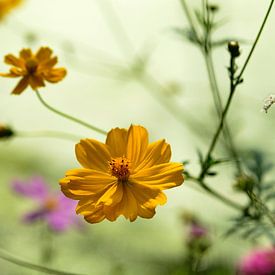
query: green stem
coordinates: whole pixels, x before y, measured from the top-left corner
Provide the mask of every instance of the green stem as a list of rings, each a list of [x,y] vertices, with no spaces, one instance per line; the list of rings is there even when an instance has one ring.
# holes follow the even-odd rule
[[[210,146],[206,155],[206,157],[204,162],[202,166],[202,170],[200,174],[199,179],[202,181],[207,172],[209,168],[207,164],[214,149],[224,125],[225,119],[228,112],[228,110],[231,104],[234,93],[238,85],[240,84],[241,78],[249,62],[258,42],[263,30],[266,23],[271,10],[275,0],[272,0],[270,4],[266,14],[251,49],[245,62],[241,70],[241,71],[236,80],[234,80],[234,73],[235,72],[231,71],[230,86],[230,93],[226,104],[221,116],[220,122],[211,142]],[[230,66],[230,70],[235,70],[234,66],[235,58],[231,56]]]
[[[208,52],[204,52],[203,49],[202,49],[207,69],[209,80],[210,85],[212,92],[217,113],[218,113],[219,117],[221,117],[222,111],[222,103],[220,95],[220,90],[218,86],[216,75],[214,67],[211,47]],[[232,156],[235,161],[236,167],[239,175],[240,174],[242,173],[242,168],[237,151],[235,147],[231,133],[227,123],[226,124],[226,120],[224,123],[224,127],[223,131],[225,140],[228,142],[228,149]]]
[[[1,259],[9,262],[14,264],[28,269],[37,271],[45,274],[60,275],[81,275],[77,273],[72,273],[53,269],[39,265],[31,263],[28,262],[17,258],[18,257],[15,257],[9,253],[2,249],[0,249],[0,257]]]
[[[62,132],[56,131],[52,131],[46,130],[44,131],[15,131],[15,137],[30,138],[55,138],[67,140],[72,141],[80,140],[81,138],[81,137],[73,135],[73,134]]]
[[[237,210],[242,210],[243,208],[242,206],[229,199],[216,191],[207,185],[205,182],[198,179],[194,177],[189,176],[188,179],[189,179],[199,184],[199,186],[200,186],[211,195],[225,204]]]
[[[103,130],[85,122],[81,120],[70,115],[64,113],[60,111],[55,108],[54,108],[44,101],[44,100],[40,94],[39,91],[37,91],[35,92],[39,100],[42,104],[43,105],[48,109],[53,112],[63,117],[64,117],[69,120],[73,121],[86,127],[101,134],[106,135],[107,133],[107,132]]]
[[[256,47],[260,38],[266,23],[271,11],[275,0],[271,0],[270,4],[267,11],[261,26],[259,30],[255,40],[250,51],[238,76],[237,79],[236,83],[239,83],[241,80],[243,74],[245,70],[246,69],[249,62]]]
[[[262,202],[260,198],[258,198],[254,192],[250,191],[251,192],[247,192],[248,195],[251,200],[256,206],[256,207],[259,206],[259,207],[267,217],[274,226],[275,226],[275,218],[270,211],[266,205]]]
[[[197,30],[196,27],[195,23],[194,22],[188,7],[185,1],[186,0],[180,0],[181,5],[185,13],[187,18],[192,31],[195,36],[196,39],[198,43],[199,44],[201,45],[202,43]]]
[[[223,128],[224,122],[232,100],[234,94],[234,90],[231,91],[224,110],[222,113],[221,117],[220,122],[211,142],[210,146],[206,155],[206,157],[202,167],[203,168],[199,177],[200,180],[204,180],[203,179],[205,175],[208,170],[209,166],[207,164],[213,151],[215,147],[221,132]]]
[[[222,102],[214,68],[212,57],[211,36],[211,29],[210,27],[212,23],[213,17],[211,20],[207,6],[208,4],[206,0],[202,0],[202,9],[204,21],[206,22],[206,26],[204,29],[204,37],[203,44],[199,39],[195,24],[192,18],[191,14],[185,1],[181,0],[181,3],[189,24],[192,30],[196,37],[197,43],[201,51],[204,58],[207,70],[210,86],[212,93],[214,104],[219,118],[221,117],[222,111]],[[225,141],[228,141],[228,146],[232,155],[235,160],[236,165],[239,173],[241,172],[241,167],[237,153],[232,138],[229,128],[225,121],[224,129],[223,134],[224,132]]]

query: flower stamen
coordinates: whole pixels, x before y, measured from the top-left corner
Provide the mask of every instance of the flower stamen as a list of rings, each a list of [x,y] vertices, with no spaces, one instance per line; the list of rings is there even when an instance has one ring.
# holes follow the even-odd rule
[[[47,198],[44,203],[44,206],[47,211],[52,211],[57,209],[58,207],[58,202],[56,198],[49,197],[51,198]]]
[[[127,158],[123,157],[118,157],[120,158],[115,158],[110,161],[109,162],[111,175],[117,177],[119,181],[124,182],[126,182],[128,179],[130,175],[130,171],[129,168],[130,162]]]
[[[36,59],[32,58],[31,58],[26,61],[26,65],[25,65],[27,70],[29,74],[34,74],[36,72],[38,65],[38,63]]]

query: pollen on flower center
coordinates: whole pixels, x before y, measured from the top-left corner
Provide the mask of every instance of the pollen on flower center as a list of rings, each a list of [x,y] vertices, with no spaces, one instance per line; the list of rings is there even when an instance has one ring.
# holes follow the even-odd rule
[[[58,202],[56,198],[54,198],[50,197],[49,199],[48,197],[44,203],[44,206],[46,210],[51,211],[55,210],[57,208],[58,204]]]
[[[123,157],[118,157],[120,158],[115,158],[110,161],[109,160],[110,169],[112,176],[114,176],[118,178],[118,180],[123,182],[127,181],[130,175],[130,171],[129,168],[130,162],[127,158]]]
[[[38,63],[36,59],[32,58],[31,58],[27,60],[26,63],[26,67],[27,71],[31,74],[36,72],[38,65]]]

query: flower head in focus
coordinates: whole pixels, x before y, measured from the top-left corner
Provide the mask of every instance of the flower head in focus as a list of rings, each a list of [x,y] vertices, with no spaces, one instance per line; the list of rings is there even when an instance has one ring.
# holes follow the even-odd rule
[[[0,0],[0,20],[1,20],[15,8],[22,3],[22,0]]]
[[[166,196],[162,191],[166,189],[181,185],[183,181],[183,165],[180,163],[170,163],[171,151],[170,147],[163,139],[149,144],[148,141],[148,132],[144,127],[132,125],[128,130],[117,128],[111,130],[108,134],[105,144],[93,139],[86,139],[82,140],[76,146],[76,157],[83,168],[70,170],[66,173],[66,177],[60,181],[61,189],[66,196],[75,200],[79,200],[76,210],[77,214],[82,214],[88,223],[96,223],[106,219],[114,221],[121,215],[133,222],[139,216],[143,218],[152,218],[155,213],[155,209],[157,205],[162,205],[166,203]]]
[[[62,232],[66,230],[73,225],[77,225],[79,221],[74,211],[76,204],[75,202],[67,198],[60,192],[56,193],[50,192],[47,185],[41,177],[36,177],[27,182],[20,181],[15,179],[12,183],[12,189],[18,194],[36,201],[37,205],[35,209],[26,214],[23,218],[24,222],[31,223],[41,220],[45,221],[48,225],[51,230],[58,232]]]
[[[270,275],[275,274],[275,248],[268,248],[266,249],[259,249],[252,251],[242,259],[242,260],[239,267],[239,273],[242,275]]]
[[[19,58],[11,54],[6,55],[4,59],[5,63],[12,66],[8,73],[0,73],[0,76],[7,77],[15,78],[20,77],[21,79],[13,90],[11,94],[21,94],[29,85],[33,90],[37,90],[40,87],[45,87],[45,81],[52,83],[56,83],[62,80],[66,76],[66,72],[65,68],[54,68],[58,60],[56,56],[52,56],[52,50],[47,47],[41,47],[35,54],[29,49],[22,49],[19,54]]]

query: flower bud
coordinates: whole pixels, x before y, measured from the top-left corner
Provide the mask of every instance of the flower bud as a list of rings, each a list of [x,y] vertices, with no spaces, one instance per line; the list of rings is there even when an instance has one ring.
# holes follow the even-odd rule
[[[12,137],[14,134],[14,133],[10,127],[6,126],[7,125],[0,124],[0,139],[3,139]]]
[[[235,58],[239,56],[240,56],[240,49],[238,41],[229,41],[228,44],[228,51],[230,52],[231,56]]]
[[[234,185],[234,188],[239,191],[252,191],[252,190],[254,186],[255,182],[253,178],[247,175],[243,174],[243,175],[238,176]]]
[[[207,9],[211,12],[214,13],[218,11],[219,10],[219,6],[218,5],[210,4],[212,5],[207,5]]]

